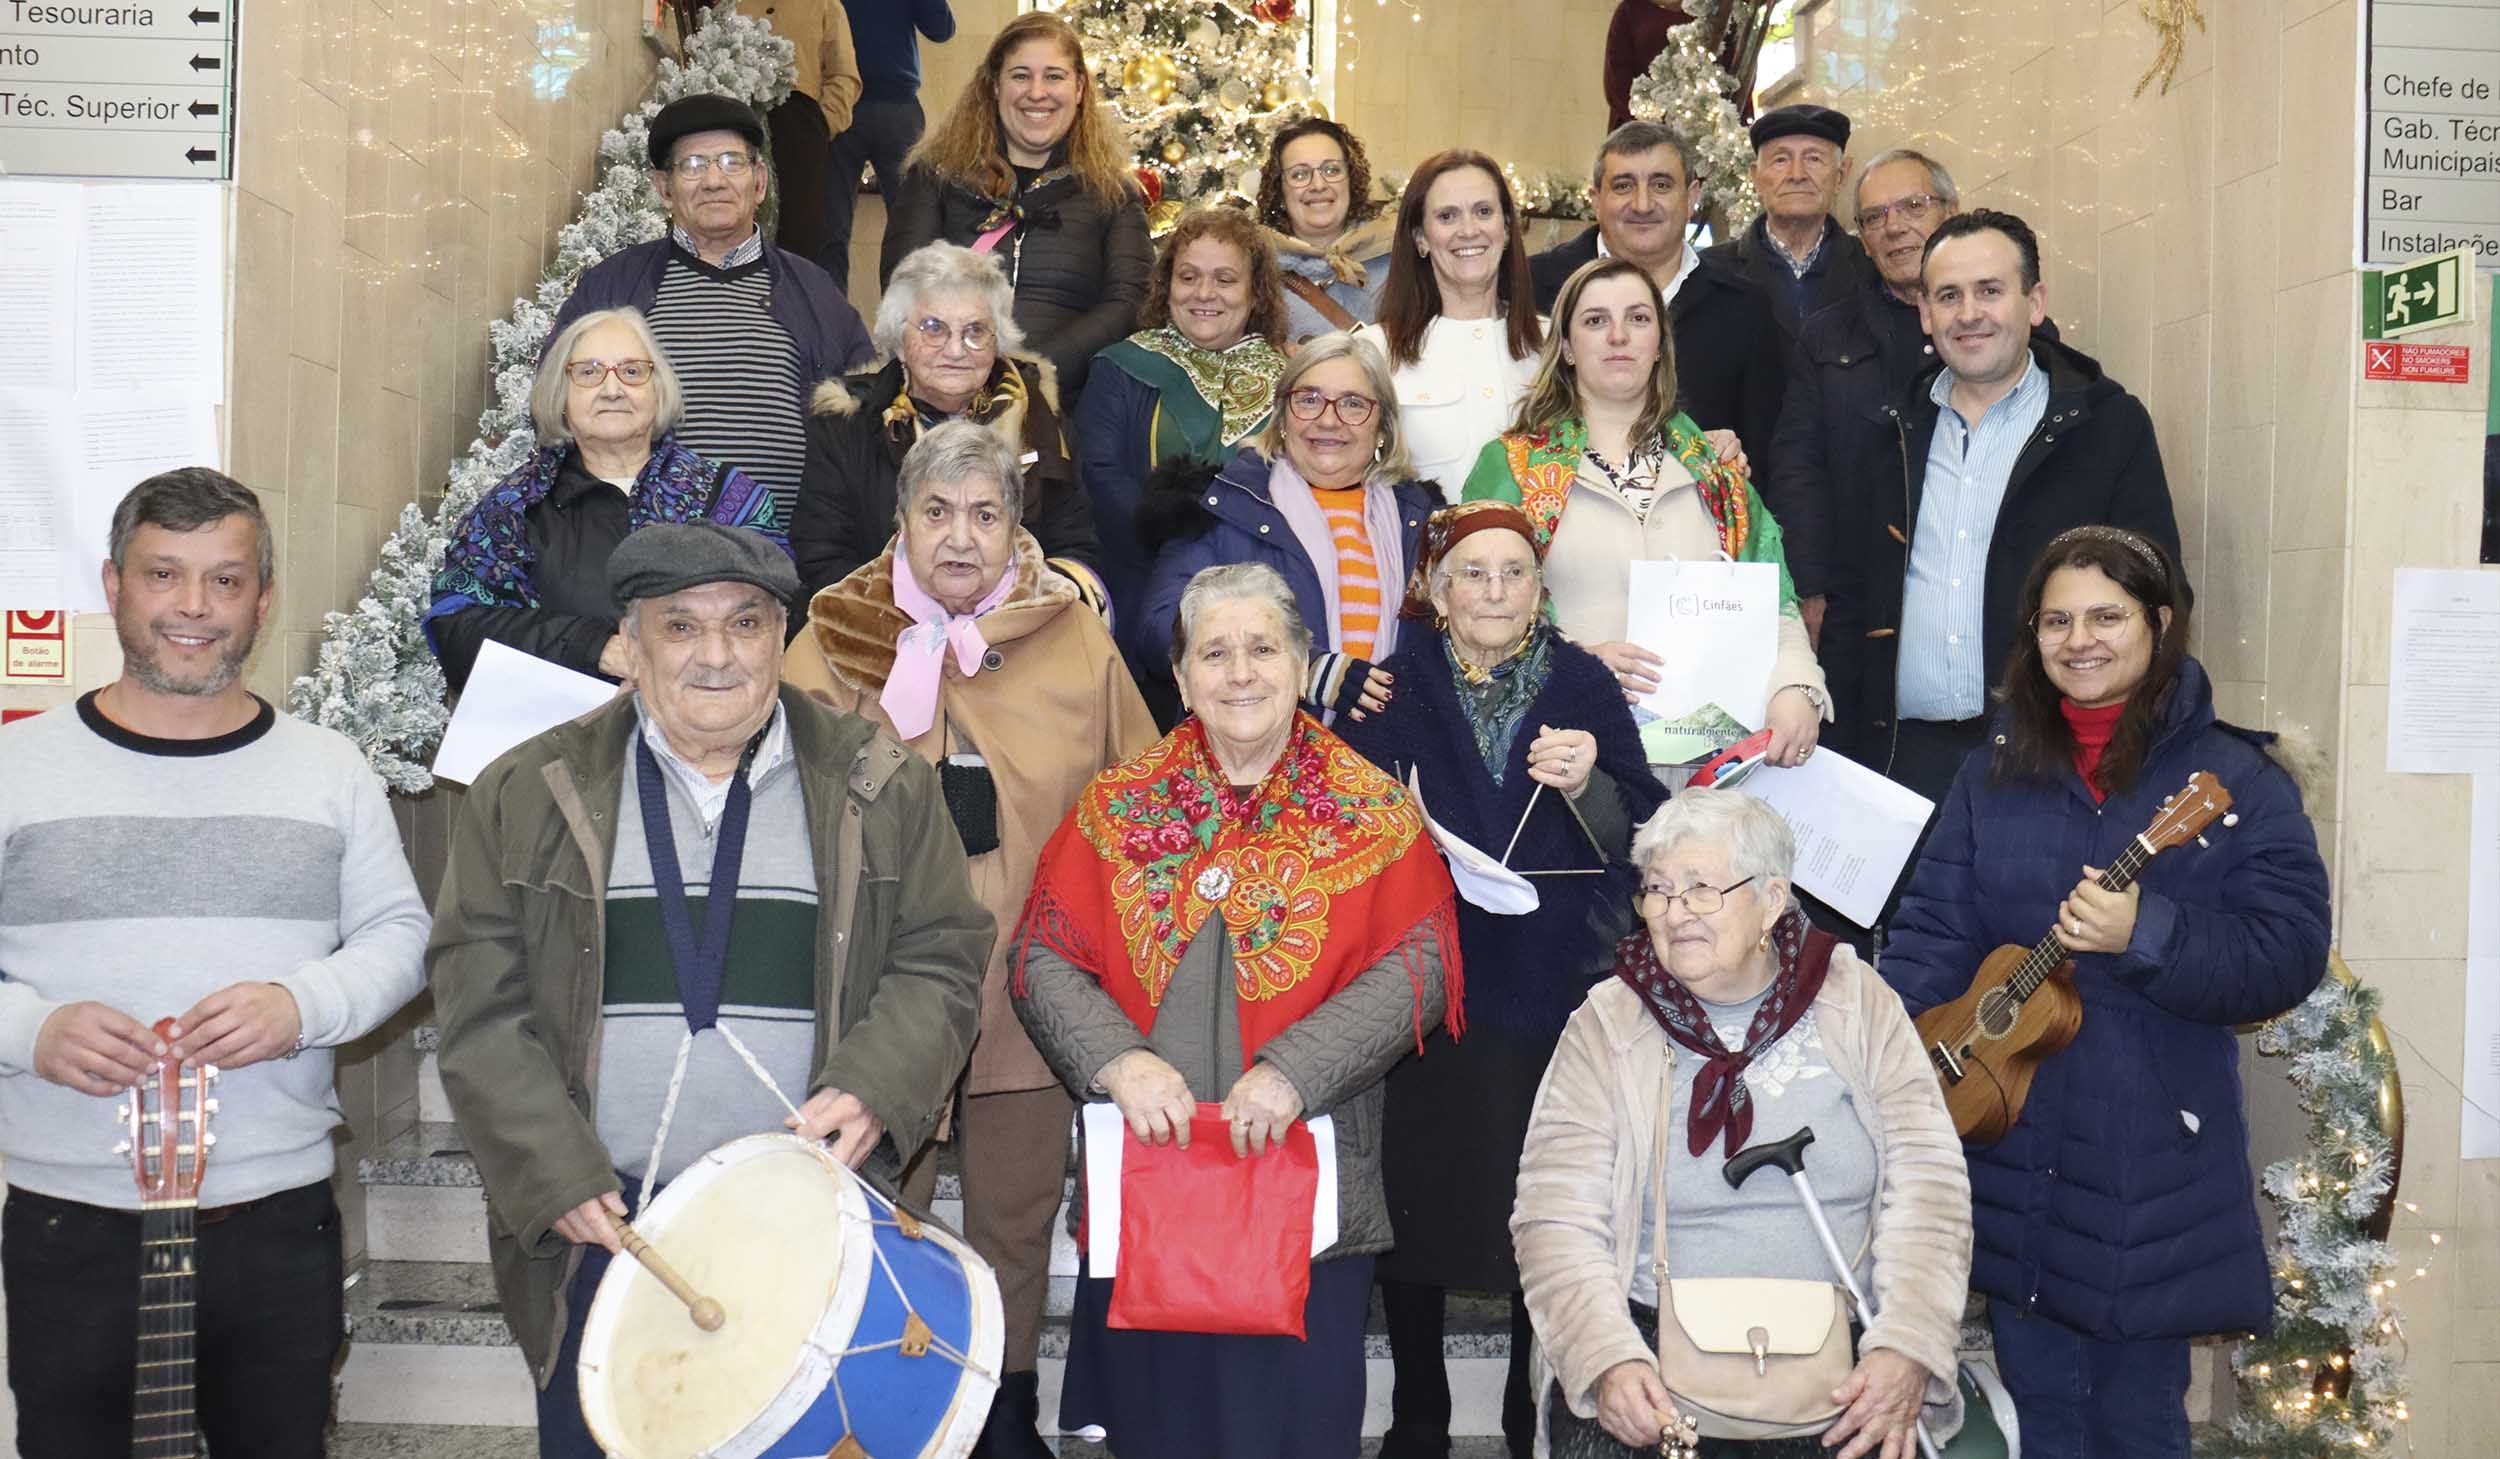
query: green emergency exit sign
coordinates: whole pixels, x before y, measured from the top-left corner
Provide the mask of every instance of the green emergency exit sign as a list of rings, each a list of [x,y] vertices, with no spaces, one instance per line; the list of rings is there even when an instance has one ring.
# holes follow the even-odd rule
[[[2364,338],[2383,339],[2470,321],[2474,295],[2474,255],[2466,249],[2390,269],[2365,271],[2363,280]]]

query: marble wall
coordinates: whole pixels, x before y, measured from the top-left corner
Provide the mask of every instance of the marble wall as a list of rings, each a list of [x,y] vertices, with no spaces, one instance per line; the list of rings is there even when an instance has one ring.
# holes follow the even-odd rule
[[[2065,333],[2146,401],[2155,417],[2199,599],[2198,643],[2227,717],[2308,738],[2324,753],[2310,805],[2335,880],[2336,944],[2355,970],[2381,990],[2404,1078],[2409,1127],[2396,1242],[2405,1276],[2445,1237],[2431,1276],[2400,1291],[2414,1377],[2414,1451],[2427,1459],[2487,1453],[2500,1410],[2500,1161],[2458,1161],[2467,795],[2462,779],[2384,774],[2390,604],[2393,568],[2473,563],[2488,358],[2478,343],[2470,386],[2361,384],[2355,267],[2358,0],[2206,0],[2171,84],[2139,87],[2159,43],[2137,6],[2124,0],[1815,0],[1800,17],[1806,97],[1846,109],[1857,122],[1856,156],[1910,144],[1940,159],[1971,202],[2021,213],[2043,233],[2050,307]],[[2302,1130],[2271,1060],[2246,1065],[2261,1161],[2292,1149]],[[2476,342],[2469,329],[2423,339]]]

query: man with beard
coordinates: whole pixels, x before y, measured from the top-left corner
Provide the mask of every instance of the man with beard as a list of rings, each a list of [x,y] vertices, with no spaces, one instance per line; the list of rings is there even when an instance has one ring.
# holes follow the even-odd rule
[[[0,1212],[0,1260],[20,1449],[29,1454],[96,1455],[131,1451],[141,1292],[141,1200],[115,1119],[124,1094],[166,1056],[222,1071],[196,1220],[194,1372],[197,1428],[217,1452],[313,1459],[322,1454],[333,1361],[342,1339],[340,1220],[331,1193],[336,1105],[331,1049],[371,1030],[418,992],[428,923],[379,780],[344,737],[278,712],[239,682],[273,595],[273,549],[257,496],[218,471],[192,466],[148,478],[116,507],[102,579],[124,656],[122,677],[66,706],[0,730],[0,1009],[0,1147],[10,1188]]]

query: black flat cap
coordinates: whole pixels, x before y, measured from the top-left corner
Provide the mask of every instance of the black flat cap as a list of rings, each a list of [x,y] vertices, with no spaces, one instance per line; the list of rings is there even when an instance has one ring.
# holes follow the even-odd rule
[[[1852,131],[1851,118],[1837,110],[1810,104],[1794,104],[1773,109],[1756,119],[1750,129],[1751,144],[1757,152],[1774,140],[1789,136],[1804,135],[1828,141],[1845,151]]]
[[[759,532],[706,522],[652,524],[630,533],[611,555],[608,580],[620,610],[629,609],[636,600],[666,596],[692,587],[727,582],[751,584],[785,602],[797,593],[799,582],[791,559],[785,551]]]
[[[648,133],[648,156],[654,169],[667,170],[675,143],[683,137],[711,131],[731,131],[745,137],[759,153],[765,148],[765,126],[759,114],[747,104],[729,96],[707,93],[682,98],[665,106],[650,122]]]

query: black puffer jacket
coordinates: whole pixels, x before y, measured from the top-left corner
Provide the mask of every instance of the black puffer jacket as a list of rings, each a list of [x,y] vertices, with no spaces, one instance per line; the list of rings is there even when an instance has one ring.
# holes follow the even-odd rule
[[[1146,292],[1153,256],[1142,199],[1133,189],[1112,209],[1086,191],[1077,177],[1057,158],[1014,199],[1026,217],[996,246],[1015,293],[1014,318],[1025,334],[1025,348],[1052,361],[1064,391],[1077,395],[1093,354],[1130,334]],[[998,205],[963,182],[914,165],[896,191],[880,254],[881,285],[909,253],[935,240],[971,246]]]
[[[904,366],[896,359],[880,369],[823,383],[816,392],[808,425],[808,451],[789,539],[802,584],[792,629],[804,627],[807,600],[880,554],[896,532],[896,491],[902,457],[918,435],[887,423],[886,414],[904,388]],[[1082,564],[1085,575],[1069,574],[1089,601],[1098,601],[1099,546],[1088,495],[1079,487],[1062,426],[1054,370],[1044,361],[1009,355],[999,363],[1022,377],[1022,405],[1000,405],[987,419],[1025,458],[1022,522],[1056,566]],[[993,372],[990,394],[995,396],[999,372]]]

